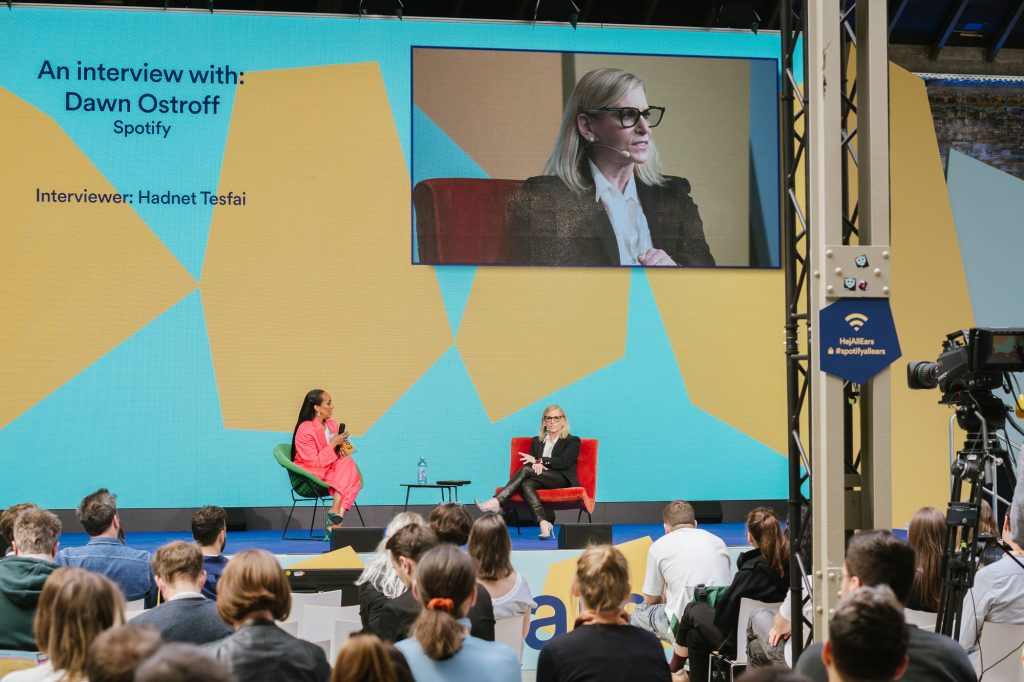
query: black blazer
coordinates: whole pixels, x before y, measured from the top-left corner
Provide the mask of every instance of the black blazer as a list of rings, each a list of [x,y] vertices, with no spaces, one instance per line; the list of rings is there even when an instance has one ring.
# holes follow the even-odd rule
[[[571,434],[564,438],[560,438],[554,445],[551,458],[542,458],[544,447],[544,440],[536,436],[532,438],[530,454],[540,460],[544,466],[551,470],[561,472],[568,480],[572,488],[580,486],[577,474],[577,462],[580,452],[580,438]]]
[[[519,265],[564,265],[597,266],[620,265],[620,259],[615,234],[603,204],[595,200],[593,190],[577,195],[556,176],[536,176],[526,180],[521,189],[510,201],[509,263]],[[696,205],[690,196],[690,183],[685,179],[667,175],[667,184],[663,186],[650,186],[636,180],[637,194],[649,226],[653,246],[664,250],[679,266],[711,267],[716,264],[705,239],[702,222]]]
[[[369,630],[385,641],[396,642],[411,636],[410,631],[422,608],[420,604],[412,594],[412,590],[408,589],[397,597],[386,601],[380,611],[375,629]],[[471,623],[471,633],[473,637],[489,641],[495,641],[495,621],[491,597],[482,584],[477,583],[477,599],[467,615]]]

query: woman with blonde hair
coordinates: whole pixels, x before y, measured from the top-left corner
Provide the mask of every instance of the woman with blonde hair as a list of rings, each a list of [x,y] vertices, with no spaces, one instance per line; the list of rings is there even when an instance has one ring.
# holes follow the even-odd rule
[[[936,613],[938,609],[942,581],[940,573],[940,563],[944,553],[946,532],[946,523],[945,514],[933,507],[924,507],[916,512],[909,523],[908,534],[908,542],[914,550],[915,560],[915,575],[910,597],[906,605],[908,609]]]
[[[570,433],[569,423],[564,411],[559,405],[550,405],[544,409],[541,417],[539,435],[532,438],[530,453],[519,452],[522,466],[496,495],[482,503],[476,502],[481,511],[499,513],[507,499],[519,491],[540,526],[540,539],[550,539],[555,518],[553,512],[546,510],[537,495],[536,490],[579,486],[576,465],[580,450],[580,439]]]
[[[124,623],[124,597],[119,587],[105,576],[79,568],[63,567],[55,570],[48,578],[40,595],[34,623],[34,633],[39,649],[49,657],[49,662],[35,668],[13,672],[3,678],[5,682],[87,682],[86,665],[89,648],[94,639],[106,629]]]
[[[359,614],[364,631],[377,633],[381,625],[380,620],[382,612],[387,602],[398,597],[406,591],[406,587],[392,562],[390,554],[386,547],[387,541],[399,530],[409,525],[415,524],[425,526],[424,518],[418,513],[405,511],[396,514],[386,528],[385,536],[378,544],[374,554],[355,583],[359,588]]]
[[[511,543],[506,524],[500,515],[488,513],[476,520],[471,529],[467,548],[470,556],[476,561],[478,581],[482,584],[490,595],[495,619],[523,617],[523,636],[528,632],[531,612],[537,605],[533,598],[528,584],[521,575],[515,572],[510,561]]]
[[[652,131],[661,121],[666,109],[648,105],[645,82],[637,75],[617,68],[603,68],[590,71],[580,78],[567,102],[554,148],[542,175],[528,179],[510,205],[512,221],[509,263],[527,265],[715,266],[697,208],[690,196],[690,183],[682,178],[663,175]]]
[[[470,635],[467,615],[477,596],[476,569],[473,559],[454,545],[441,544],[426,552],[416,564],[413,592],[423,608],[413,625],[412,636],[397,643],[397,648],[405,655],[416,682],[518,682],[521,677],[520,663],[514,651],[506,645],[482,640]]]
[[[661,644],[656,636],[640,628],[630,625],[624,607],[631,594],[628,563],[620,551],[608,545],[598,545],[586,549],[578,560],[572,591],[581,601],[583,610],[574,630],[564,636],[548,640],[539,653],[537,675],[537,682],[559,682],[573,680],[601,680],[609,682],[640,680],[651,681],[668,681],[671,677]]]
[[[288,618],[291,608],[291,590],[277,559],[265,550],[254,549],[241,552],[231,559],[218,582],[217,610],[223,621],[234,629],[234,633],[210,645],[210,651],[215,659],[228,666],[240,682],[325,682],[330,676],[330,668],[323,650],[315,644],[294,637],[274,623]]]

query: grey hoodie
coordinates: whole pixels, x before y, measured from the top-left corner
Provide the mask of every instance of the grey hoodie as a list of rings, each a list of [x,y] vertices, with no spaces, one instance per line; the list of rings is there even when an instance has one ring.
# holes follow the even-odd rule
[[[54,563],[38,559],[16,556],[0,559],[0,649],[38,650],[33,633],[33,621],[39,599],[44,583],[51,573],[59,567]]]

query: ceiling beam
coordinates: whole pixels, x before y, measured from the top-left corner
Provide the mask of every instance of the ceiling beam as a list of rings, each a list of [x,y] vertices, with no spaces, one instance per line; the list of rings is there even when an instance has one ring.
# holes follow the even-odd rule
[[[1024,12],[1024,0],[1017,0],[1015,7],[1008,13],[1004,22],[994,40],[988,47],[986,51],[986,61],[991,62],[995,60],[996,55],[1003,46]]]
[[[889,22],[888,29],[888,34],[891,36],[903,13],[909,1],[910,0],[896,0],[895,7]]]
[[[954,0],[951,11],[948,16],[938,36],[931,46],[929,57],[933,60],[937,59],[940,51],[944,47],[968,4],[970,0]]]

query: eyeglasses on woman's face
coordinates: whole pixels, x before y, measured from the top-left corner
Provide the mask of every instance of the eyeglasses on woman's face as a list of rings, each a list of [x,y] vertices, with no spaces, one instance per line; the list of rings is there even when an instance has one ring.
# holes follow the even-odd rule
[[[543,419],[546,422],[556,422],[560,421],[564,419],[564,415],[545,415]]]
[[[617,113],[622,128],[630,128],[634,127],[638,124],[641,117],[645,119],[647,126],[651,128],[656,127],[661,121],[665,111],[664,107],[656,106],[652,106],[646,109],[642,110],[635,107],[603,107],[596,111],[612,112]]]

